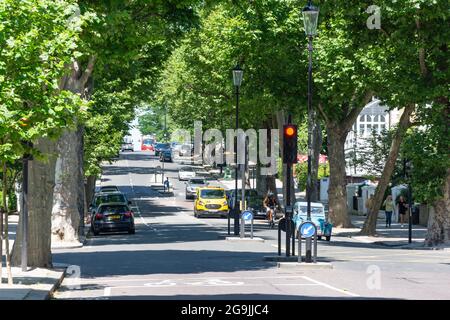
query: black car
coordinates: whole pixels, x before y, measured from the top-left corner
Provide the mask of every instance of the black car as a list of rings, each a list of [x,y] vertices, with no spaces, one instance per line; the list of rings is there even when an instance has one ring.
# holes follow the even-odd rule
[[[126,231],[130,234],[134,234],[135,232],[134,216],[132,211],[128,205],[121,203],[103,203],[98,207],[97,211],[93,216],[91,223],[91,229],[94,235],[97,235],[101,232]]]
[[[157,143],[155,146],[155,155],[158,156],[159,156],[162,151],[165,150],[170,150],[170,144],[168,143]]]
[[[114,192],[119,191],[118,187],[114,185],[110,185],[108,186],[104,186],[100,187],[100,192]]]
[[[102,191],[103,192],[96,193],[93,198],[91,203],[89,206],[88,211],[89,215],[93,215],[97,212],[98,208],[101,204],[108,203],[119,203],[127,205],[131,205],[131,201],[128,201],[127,197],[122,193],[118,191],[110,191],[106,192]]]
[[[158,159],[162,162],[166,162],[167,161],[172,162],[172,151],[169,149],[165,149],[160,152],[160,159]]]

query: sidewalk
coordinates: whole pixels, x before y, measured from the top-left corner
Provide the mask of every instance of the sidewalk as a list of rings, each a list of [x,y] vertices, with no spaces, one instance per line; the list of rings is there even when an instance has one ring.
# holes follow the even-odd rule
[[[56,262],[53,269],[48,269],[40,268],[30,269],[26,272],[22,272],[21,267],[12,267],[13,281],[13,285],[11,286],[7,285],[7,269],[4,261],[2,272],[3,282],[0,286],[0,300],[44,300],[49,299],[54,290],[56,289],[64,278],[66,266],[58,265]],[[12,250],[15,239],[19,217],[18,215],[9,215],[9,226],[10,250]],[[52,249],[71,248],[82,247],[86,236],[83,236],[80,243],[62,243],[52,244]],[[5,255],[5,247],[4,249],[3,255]]]
[[[46,269],[38,268],[30,270],[22,273],[21,268],[16,267],[12,267],[13,279],[14,284],[10,286],[6,284],[7,280],[6,268],[4,266],[3,271],[3,282],[0,286],[0,300],[45,300],[50,299],[51,295],[63,280],[65,273],[65,268]]]
[[[412,225],[412,244],[408,243],[409,230],[408,232],[408,224],[404,224],[403,229],[400,223],[392,223],[391,228],[386,228],[384,219],[377,219],[376,236],[368,236],[358,235],[364,223],[366,217],[362,216],[350,215],[352,223],[356,228],[333,228],[333,236],[348,237],[360,242],[365,243],[390,247],[394,247],[408,249],[432,249],[424,246],[424,240],[427,232],[427,228],[419,225]]]

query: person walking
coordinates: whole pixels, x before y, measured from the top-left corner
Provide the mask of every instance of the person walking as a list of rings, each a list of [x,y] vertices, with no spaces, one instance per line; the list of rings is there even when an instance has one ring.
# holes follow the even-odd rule
[[[405,222],[405,217],[407,212],[408,206],[407,202],[406,201],[403,196],[400,196],[398,202],[398,210],[400,217],[400,221],[402,229]]]
[[[392,215],[394,207],[394,205],[391,194],[390,196],[389,194],[383,204],[385,207],[386,224],[386,228],[391,227]]]
[[[164,192],[166,192],[166,188],[167,188],[167,192],[171,191],[169,189],[170,186],[169,179],[167,176],[166,179],[164,182]]]

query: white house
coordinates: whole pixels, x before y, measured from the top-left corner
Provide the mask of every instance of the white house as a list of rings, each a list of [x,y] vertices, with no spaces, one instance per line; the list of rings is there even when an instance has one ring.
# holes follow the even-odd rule
[[[371,136],[373,129],[379,134],[384,129],[388,129],[392,126],[398,123],[403,110],[396,109],[389,111],[387,106],[382,105],[380,100],[373,98],[371,102],[366,105],[359,115],[347,137],[345,144],[345,152],[347,161],[346,172],[348,176],[358,176],[358,177],[368,174],[363,169],[354,164],[352,160],[356,154],[357,155],[359,150],[367,138]]]

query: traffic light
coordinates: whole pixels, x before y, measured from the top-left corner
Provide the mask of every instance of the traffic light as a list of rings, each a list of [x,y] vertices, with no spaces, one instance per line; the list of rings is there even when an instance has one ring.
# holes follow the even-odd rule
[[[289,124],[283,126],[283,163],[296,163],[298,162],[297,155],[297,125]]]

